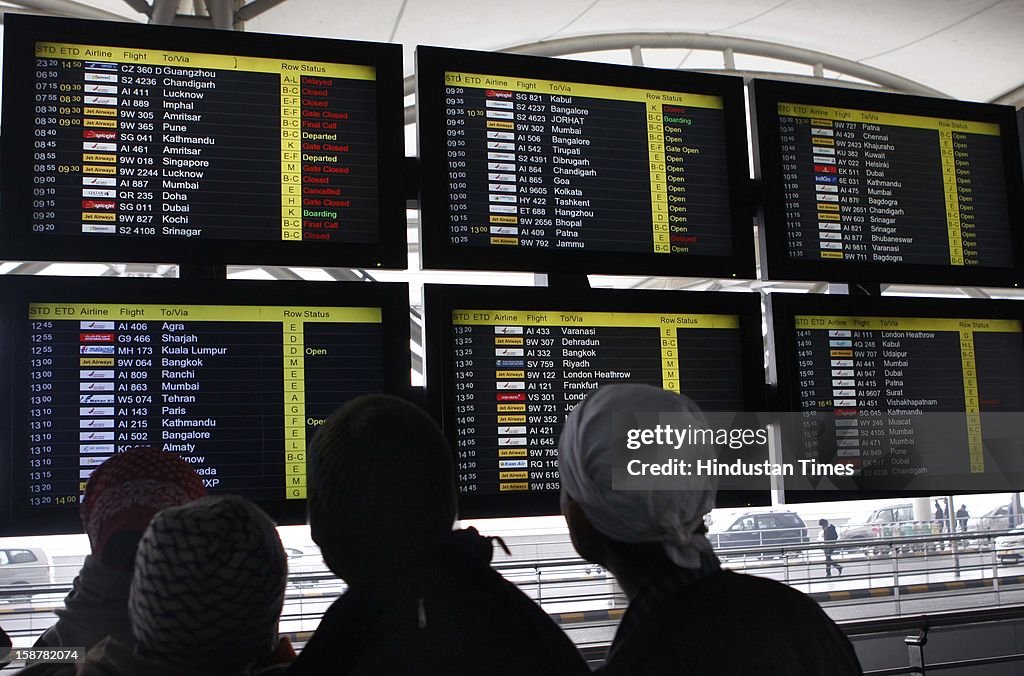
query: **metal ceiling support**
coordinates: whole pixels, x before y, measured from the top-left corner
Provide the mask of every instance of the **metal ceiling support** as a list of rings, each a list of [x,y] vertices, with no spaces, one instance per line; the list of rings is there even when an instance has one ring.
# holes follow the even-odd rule
[[[888,71],[851,60],[821,52],[767,41],[696,33],[654,33],[637,32],[589,35],[546,40],[509,47],[498,51],[508,53],[553,57],[600,51],[631,50],[636,47],[652,49],[693,49],[724,52],[729,49],[736,53],[771,58],[813,66],[819,64],[824,68],[905,93],[944,98],[951,98],[946,93]],[[405,95],[414,94],[414,76],[405,78]]]
[[[52,263],[40,262],[23,262],[10,270],[7,274],[11,274],[32,275],[37,274],[49,268]]]
[[[145,0],[124,0],[124,2],[136,12],[149,16],[152,8],[150,4]]]
[[[327,274],[336,281],[354,281],[358,282],[369,281],[373,281],[373,277],[363,270],[355,270],[344,268],[320,268]]]
[[[628,49],[635,45],[645,48],[675,48],[723,51],[730,49],[737,53],[773,58],[812,66],[818,62],[828,69],[887,86],[903,92],[937,97],[950,98],[947,94],[910,79],[859,62],[812,50],[760,40],[693,33],[620,33],[570,37],[547,40],[511,47],[499,51],[540,56],[559,56],[586,52]]]
[[[956,290],[971,298],[984,299],[989,299],[992,297],[986,292],[980,288],[966,287],[958,287]]]
[[[726,69],[731,71],[736,69],[735,57],[735,53],[733,48],[729,47],[723,50],[723,58],[724,66]]]
[[[208,29],[213,29],[213,24],[211,18],[207,16],[202,16],[190,14],[177,14],[173,20],[173,25],[177,27],[186,27]]]
[[[644,63],[642,49],[639,45],[635,45],[630,48],[631,62],[633,66],[644,66]]]
[[[702,73],[728,75],[742,77],[748,82],[755,78],[821,85],[838,86],[845,88],[875,91],[900,92],[891,88],[871,83],[825,78],[817,76],[773,71],[735,70],[700,68],[692,71]]]
[[[235,13],[235,18],[237,22],[242,22],[250,20],[285,1],[286,0],[254,0],[239,8]]]
[[[234,0],[207,0],[206,6],[214,28],[225,30],[233,30],[235,17]]]
[[[117,21],[127,21],[127,17],[80,2],[73,0],[11,0],[12,4],[28,9],[54,15]]]
[[[303,281],[303,278],[288,267],[278,266],[257,266],[258,268],[263,270],[269,274],[272,278],[280,280],[288,280]]]
[[[631,34],[584,36],[539,42],[509,48],[498,51],[544,56],[565,56],[593,51],[628,49],[635,65],[643,65],[641,48],[683,48],[717,50],[723,50],[726,67],[722,69],[696,69],[700,72],[717,73],[741,76],[748,80],[757,77],[821,84],[825,67],[840,74],[858,78],[874,84],[840,81],[829,81],[849,88],[882,89],[890,91],[948,98],[948,95],[911,80],[859,63],[803,49],[761,41],[681,33],[677,34],[641,34]],[[812,65],[814,76],[756,71],[735,71],[735,52]],[[415,103],[404,108],[404,119],[406,126],[415,123]],[[415,75],[404,78],[404,92],[407,97],[415,93]],[[685,42],[691,37],[713,39],[713,43],[706,46],[695,46]],[[1024,103],[1024,87],[1007,94],[1004,98],[1015,97]],[[649,44],[628,44],[635,36],[647,36]],[[671,43],[670,38],[683,41],[677,44]],[[996,100],[1000,103],[1014,103],[1010,100]],[[641,51],[638,64],[636,54]],[[726,46],[730,42],[738,43],[732,46]],[[791,49],[792,55],[786,56]]]
[[[153,4],[150,16],[150,23],[161,25],[173,25],[179,4],[179,0],[153,0]]]

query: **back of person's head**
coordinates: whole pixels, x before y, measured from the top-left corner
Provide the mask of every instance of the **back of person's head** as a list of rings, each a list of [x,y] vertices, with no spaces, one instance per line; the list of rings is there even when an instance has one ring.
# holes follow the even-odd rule
[[[684,568],[700,568],[702,554],[711,554],[711,547],[706,537],[703,517],[713,508],[716,494],[715,479],[706,475],[692,476],[680,480],[681,490],[660,490],[654,487],[640,490],[614,490],[612,476],[626,458],[620,445],[625,440],[613,438],[613,414],[627,415],[640,426],[636,415],[655,413],[685,414],[685,420],[695,428],[708,428],[706,420],[698,407],[687,397],[647,385],[620,384],[602,386],[575,408],[566,421],[559,442],[559,457],[563,505],[574,544],[586,559],[595,551],[595,538],[602,536],[615,545],[659,545],[672,564]],[[674,456],[688,462],[716,457],[713,447],[701,444],[685,444]]]
[[[202,481],[190,465],[174,454],[146,447],[138,447],[112,456],[93,471],[88,480],[80,513],[84,528],[89,537],[92,553],[98,556],[106,563],[130,570],[135,558],[135,550],[143,532],[155,514],[163,509],[184,504],[207,494]]]
[[[822,527],[825,527],[829,525],[829,521],[826,519],[823,518],[819,519],[818,525]]]
[[[287,576],[287,558],[274,525],[267,515],[247,500],[236,495],[201,498],[186,505],[165,510],[154,516],[139,545],[129,602],[129,611],[140,654],[162,663],[182,666],[184,671],[199,670],[215,673],[232,673],[269,658],[278,645],[277,630],[284,599]]]
[[[320,546],[328,564],[335,573],[346,579],[391,557],[397,547],[416,547],[450,531],[456,515],[456,499],[451,455],[445,439],[435,423],[423,410],[402,399],[386,395],[365,395],[343,405],[328,418],[309,446],[309,472],[308,505],[312,537]]]

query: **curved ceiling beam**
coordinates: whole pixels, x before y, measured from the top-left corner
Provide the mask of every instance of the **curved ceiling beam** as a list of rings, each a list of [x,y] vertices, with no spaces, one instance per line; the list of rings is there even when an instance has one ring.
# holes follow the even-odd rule
[[[744,38],[693,33],[634,32],[591,35],[552,39],[508,47],[497,51],[508,53],[555,57],[598,51],[629,50],[635,47],[654,49],[668,49],[673,48],[724,51],[730,49],[736,53],[771,58],[814,66],[818,64],[827,69],[868,81],[904,93],[946,98],[951,98],[945,93],[894,73],[830,54],[783,44]],[[405,78],[405,94],[412,94],[414,90],[414,76]]]

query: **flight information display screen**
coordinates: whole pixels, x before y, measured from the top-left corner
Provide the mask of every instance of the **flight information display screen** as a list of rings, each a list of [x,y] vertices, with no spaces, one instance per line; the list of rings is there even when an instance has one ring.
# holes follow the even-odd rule
[[[1024,469],[1018,440],[1024,426],[1024,326],[1019,309],[1011,302],[931,301],[879,298],[773,298],[780,383],[789,405],[803,416],[794,422],[794,448],[798,459],[851,465],[862,488],[880,486],[951,490],[999,488],[999,482]]]
[[[1011,226],[1019,212],[1019,166],[1014,156],[1017,139],[1012,108],[932,100],[758,81],[754,86],[759,150],[758,163],[765,185],[765,213],[770,275],[887,281],[907,280],[914,275],[929,283],[953,281],[922,275],[921,270],[946,270],[959,279],[1018,281],[1019,245]]]
[[[26,161],[26,173],[10,176],[11,191],[24,191],[10,228],[23,228],[20,239],[38,243],[77,241],[94,249],[155,240],[200,248],[209,240],[298,246],[327,260],[350,245],[361,247],[367,266],[381,262],[370,255],[383,242],[382,222],[395,214],[382,201],[395,194],[396,156],[387,156],[381,140],[395,132],[380,123],[388,117],[387,82],[397,46],[310,41],[320,46],[315,60],[287,52],[291,39],[274,46],[274,38],[245,36],[218,45],[222,32],[185,31],[186,40],[171,40],[178,29],[58,21],[15,16],[13,22],[20,39],[5,45],[6,79],[4,127],[25,135],[12,141],[7,160]],[[151,258],[161,248],[145,245]],[[381,184],[385,172],[392,187]]]
[[[427,287],[426,295],[429,338],[429,395],[440,415],[456,456],[457,483],[464,516],[515,515],[525,513],[556,513],[559,484],[558,441],[565,418],[587,395],[602,385],[614,383],[645,383],[685,394],[706,411],[754,411],[764,375],[760,365],[759,309],[757,296],[745,294],[699,294],[593,291],[574,297],[562,293],[553,301],[547,288]],[[750,501],[749,492],[729,499]],[[755,343],[754,358],[744,349]]]
[[[462,260],[493,261],[493,268],[518,261],[519,268],[537,266],[533,256],[565,260],[605,261],[608,270],[645,260],[680,275],[696,260],[733,261],[727,269],[718,265],[718,274],[745,275],[745,259],[731,259],[749,248],[749,225],[738,237],[733,224],[750,212],[739,197],[745,192],[745,131],[732,106],[742,105],[742,82],[733,79],[503,55],[488,55],[419,47],[417,68],[420,147],[427,182],[422,191],[424,218],[433,240],[423,252],[428,265],[445,266],[445,253],[458,252]]]
[[[306,495],[306,445],[326,417],[340,404],[365,392],[400,391],[401,353],[391,351],[408,336],[394,323],[402,317],[404,285],[351,285],[324,304],[324,292],[304,284],[230,285],[184,300],[180,285],[157,280],[129,284],[74,280],[87,288],[72,293],[68,284],[3,279],[5,317],[11,409],[15,413],[8,446],[11,509],[15,515],[44,519],[55,513],[75,513],[89,474],[110,456],[139,445],[177,454],[193,466],[210,490],[242,494],[285,516],[301,516]]]

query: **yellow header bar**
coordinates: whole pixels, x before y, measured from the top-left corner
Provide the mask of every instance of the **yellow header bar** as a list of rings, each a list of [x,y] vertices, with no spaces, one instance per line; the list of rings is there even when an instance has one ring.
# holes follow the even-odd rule
[[[970,133],[1000,136],[999,124],[922,116],[810,105],[779,102],[778,107],[779,115],[861,123],[907,127],[932,130]]]
[[[592,312],[468,310],[458,309],[452,312],[453,325],[477,325],[506,326],[510,325],[576,327],[582,328],[605,327],[665,328],[673,327],[681,329],[694,328],[739,329],[739,318],[735,315],[636,313]]]
[[[830,330],[841,329],[864,330],[919,331],[947,331],[998,332],[1019,333],[1024,332],[1020,320],[982,319],[920,318],[892,317],[850,317],[828,316],[795,316],[796,329],[809,329]]]
[[[130,64],[142,64],[184,70],[211,69],[315,77],[319,76],[358,80],[376,80],[375,68],[371,66],[231,55],[147,49],[46,42],[36,42],[35,55],[39,57],[91,60]],[[189,77],[187,73],[174,72],[168,73],[161,70],[152,73],[158,75]]]
[[[723,109],[723,102],[721,97],[716,96],[631,88],[625,87],[503,76],[456,72],[445,72],[445,85],[520,92],[583,97],[634,102],[675,104],[700,108]]]
[[[217,305],[96,304],[54,303],[30,303],[29,316],[33,319],[106,320],[127,321],[159,321],[169,323],[193,321],[282,322],[369,323],[381,323],[381,308],[363,307],[254,306]]]

